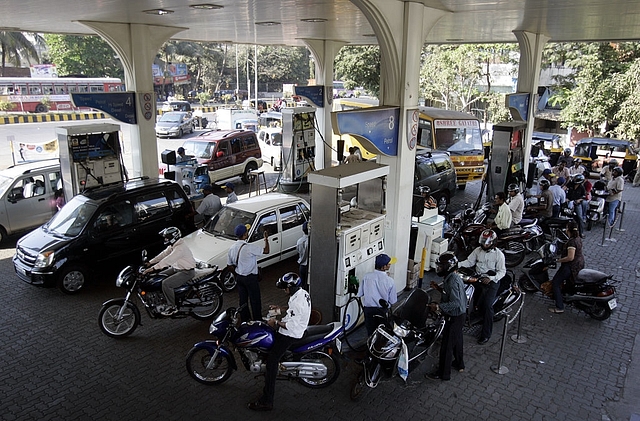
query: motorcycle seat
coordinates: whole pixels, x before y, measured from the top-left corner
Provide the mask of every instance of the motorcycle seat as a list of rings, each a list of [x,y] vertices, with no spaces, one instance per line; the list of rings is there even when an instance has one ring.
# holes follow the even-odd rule
[[[290,345],[289,349],[294,349],[300,346],[313,341],[323,338],[327,334],[331,332],[334,328],[334,324],[327,324],[325,325],[316,325],[308,326],[302,338],[298,339]]]
[[[427,306],[430,303],[431,299],[425,290],[416,287],[409,295],[405,301],[394,311],[394,316],[400,319],[408,321],[413,326],[417,328],[421,328],[425,326],[429,310]]]
[[[564,217],[550,217],[552,218],[548,218],[544,219],[544,225],[545,225],[551,228],[564,228],[566,225],[568,221],[572,220],[572,218]]]
[[[596,270],[590,269],[582,269],[578,274],[577,278],[575,282],[584,284],[604,282],[611,277],[605,273]]]
[[[215,270],[214,268],[200,269],[195,268],[195,275],[191,280],[191,282],[196,282],[213,273]]]
[[[505,239],[510,237],[519,236],[522,232],[522,228],[518,226],[519,227],[513,227],[506,230],[502,232],[499,236],[500,239]]]
[[[536,218],[532,219],[527,219],[523,218],[517,225],[518,225],[523,228],[526,227],[532,226],[537,224],[537,220]]]

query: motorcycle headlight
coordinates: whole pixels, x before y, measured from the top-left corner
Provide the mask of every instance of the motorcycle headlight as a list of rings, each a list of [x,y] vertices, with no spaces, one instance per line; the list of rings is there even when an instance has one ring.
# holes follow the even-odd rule
[[[54,251],[45,251],[47,252],[39,253],[38,255],[35,262],[34,267],[37,268],[43,268],[51,266],[54,260]]]

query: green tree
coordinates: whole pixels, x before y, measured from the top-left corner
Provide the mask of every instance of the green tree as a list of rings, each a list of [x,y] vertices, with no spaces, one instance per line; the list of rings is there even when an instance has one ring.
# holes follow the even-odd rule
[[[345,46],[337,53],[334,63],[334,71],[336,80],[341,80],[345,82],[345,88],[350,89],[360,86],[364,87],[368,92],[375,96],[379,96],[380,86],[380,52],[378,46]]]
[[[614,117],[619,123],[614,130],[615,135],[619,138],[640,140],[640,59],[636,59],[629,67],[626,72],[618,74],[613,78],[613,84],[618,98],[620,98],[619,108]]]
[[[124,72],[122,63],[108,43],[97,36],[83,36],[67,35],[45,34],[44,38],[48,47],[48,57],[50,62],[56,65],[59,76],[80,75],[90,77],[112,77],[124,79]]]
[[[43,44],[43,38],[38,34],[15,32],[0,31],[0,46],[1,76],[5,76],[5,68],[7,63],[12,64],[17,67],[21,66],[24,60],[31,65],[31,58],[37,63],[39,58],[36,46]]]

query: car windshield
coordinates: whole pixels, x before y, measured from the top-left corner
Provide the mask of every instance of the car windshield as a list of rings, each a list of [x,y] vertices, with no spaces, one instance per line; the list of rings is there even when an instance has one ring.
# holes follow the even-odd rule
[[[183,144],[183,146],[187,155],[192,155],[196,158],[211,159],[212,153],[215,149],[216,143],[215,141],[207,142],[200,142],[188,141]]]
[[[0,197],[4,196],[6,190],[10,187],[13,180],[12,178],[0,175]]]
[[[451,153],[457,153],[475,151],[481,151],[483,147],[482,142],[481,132],[479,128],[467,127],[469,128],[460,128],[446,129],[438,128],[436,131],[437,150],[447,151]]]
[[[168,122],[175,123],[180,122],[182,118],[182,114],[174,113],[165,113],[167,114],[163,114],[159,121],[162,122]]]
[[[97,208],[97,204],[89,203],[87,198],[83,196],[76,196],[70,201],[44,226],[45,230],[51,233],[67,237],[75,237],[80,233],[91,219]]]
[[[256,214],[248,212],[231,207],[224,206],[205,226],[203,229],[207,232],[216,235],[235,240],[236,238],[234,233],[236,225],[245,224],[253,225],[256,217]]]

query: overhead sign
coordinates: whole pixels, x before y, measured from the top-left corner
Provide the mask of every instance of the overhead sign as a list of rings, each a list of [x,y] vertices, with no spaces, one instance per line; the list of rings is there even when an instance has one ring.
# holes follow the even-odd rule
[[[506,104],[511,114],[513,119],[519,121],[527,121],[530,97],[530,93],[517,93],[513,94],[508,94],[506,98]]]
[[[398,125],[400,109],[396,107],[379,106],[354,110],[332,112],[332,123],[335,133],[339,135],[352,135],[358,138],[366,140],[382,154],[390,156],[397,156],[398,144]]]
[[[294,93],[295,95],[303,97],[309,101],[310,103],[319,108],[324,108],[324,92],[325,86],[315,85],[313,86],[294,86]]]
[[[436,129],[441,128],[441,129],[452,128],[479,128],[480,126],[478,120],[454,120],[438,119],[434,121],[434,125]]]
[[[111,92],[107,93],[71,93],[73,103],[77,107],[90,107],[105,112],[115,119],[128,124],[137,124],[135,102],[135,96],[133,92]]]

